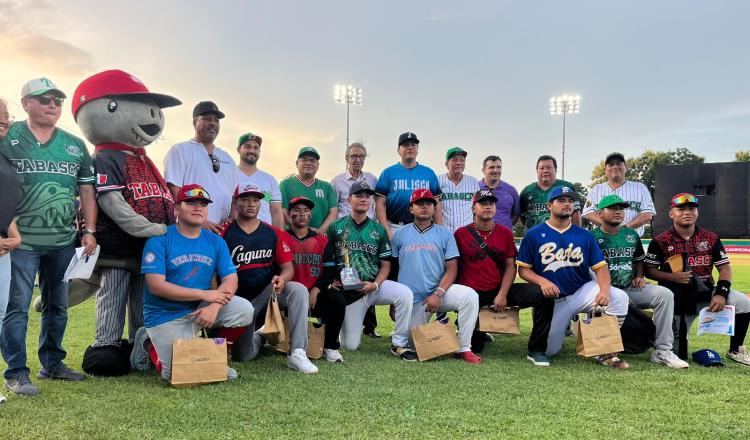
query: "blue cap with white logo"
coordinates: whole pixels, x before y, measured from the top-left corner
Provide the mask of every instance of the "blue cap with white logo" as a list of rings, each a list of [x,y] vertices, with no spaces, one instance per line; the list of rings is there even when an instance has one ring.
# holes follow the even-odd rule
[[[709,349],[703,349],[692,353],[692,357],[695,362],[705,367],[718,366],[724,366],[721,360],[719,353],[713,350]]]
[[[565,196],[573,198],[575,200],[577,199],[577,195],[574,189],[567,186],[557,187],[552,189],[548,195],[548,202],[552,202],[554,199]]]

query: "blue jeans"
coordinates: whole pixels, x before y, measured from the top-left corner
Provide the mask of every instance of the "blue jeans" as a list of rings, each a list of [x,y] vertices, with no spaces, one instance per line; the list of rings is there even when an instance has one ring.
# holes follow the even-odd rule
[[[75,251],[72,245],[60,249],[35,251],[16,249],[11,254],[11,292],[0,338],[0,348],[2,355],[8,366],[4,373],[6,379],[29,373],[27,365],[26,340],[28,321],[28,312],[34,288],[35,277],[39,272],[42,306],[42,312],[38,354],[42,366],[48,370],[57,368],[66,356],[62,343],[67,322],[68,284],[63,282],[64,273]]]
[[[2,334],[2,325],[5,314],[9,296],[11,275],[11,261],[10,254],[6,254],[0,257],[0,334]]]

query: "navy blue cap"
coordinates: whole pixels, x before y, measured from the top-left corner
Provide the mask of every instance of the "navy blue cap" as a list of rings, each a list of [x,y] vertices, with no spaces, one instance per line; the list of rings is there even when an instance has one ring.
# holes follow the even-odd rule
[[[692,353],[692,359],[697,363],[705,367],[718,366],[724,366],[721,360],[719,353],[713,350],[709,349],[703,349]]]
[[[349,191],[349,195],[351,195],[362,192],[366,192],[369,195],[375,195],[375,191],[371,188],[367,182],[363,180],[363,181],[356,182],[351,186]]]
[[[552,189],[548,195],[548,202],[552,202],[555,199],[563,196],[567,196],[573,198],[574,200],[578,197],[574,189],[567,186],[562,186],[558,187]]]

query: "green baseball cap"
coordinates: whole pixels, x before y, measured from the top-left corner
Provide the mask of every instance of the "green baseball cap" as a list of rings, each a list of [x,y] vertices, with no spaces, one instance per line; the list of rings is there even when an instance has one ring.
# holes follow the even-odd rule
[[[445,158],[446,161],[453,157],[457,155],[461,155],[465,157],[467,156],[467,152],[460,147],[453,147],[448,149],[446,153]]]
[[[238,147],[242,145],[244,143],[250,140],[255,140],[260,146],[262,143],[262,138],[259,136],[249,132],[240,136],[238,143]]]
[[[319,154],[315,148],[311,146],[305,146],[300,149],[298,153],[298,158],[302,157],[303,155],[308,154],[314,156],[317,160],[321,159]]]
[[[619,196],[615,194],[611,194],[601,199],[601,200],[597,205],[597,210],[602,210],[605,208],[616,206],[622,206],[626,208],[629,207],[629,203],[625,201]]]

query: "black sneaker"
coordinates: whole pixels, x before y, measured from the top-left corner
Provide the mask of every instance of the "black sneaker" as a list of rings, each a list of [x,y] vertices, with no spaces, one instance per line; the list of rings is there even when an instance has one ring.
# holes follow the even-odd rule
[[[373,330],[364,329],[362,334],[371,338],[380,338],[382,337],[376,330],[372,329]]]
[[[61,362],[59,366],[52,370],[48,370],[43,367],[38,373],[37,377],[41,379],[51,379],[67,381],[81,381],[85,380],[87,376],[83,373],[75,371],[70,368]]]
[[[39,388],[31,382],[28,375],[24,374],[10,379],[5,379],[5,387],[10,391],[16,394],[26,396],[34,396],[39,394],[40,392]]]
[[[406,347],[401,347],[391,346],[391,353],[395,356],[399,357],[401,360],[413,362],[414,361],[418,361],[418,357],[416,352]]]

